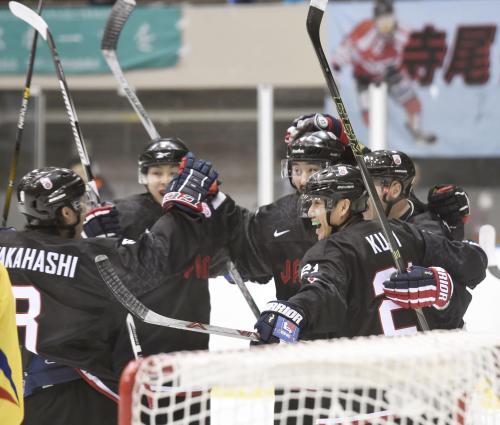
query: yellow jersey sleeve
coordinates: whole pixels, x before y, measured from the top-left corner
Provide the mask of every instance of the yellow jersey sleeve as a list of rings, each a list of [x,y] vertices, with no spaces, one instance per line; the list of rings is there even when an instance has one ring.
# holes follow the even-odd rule
[[[19,425],[22,421],[24,412],[22,378],[22,366],[16,322],[16,316],[15,301],[9,276],[7,271],[4,266],[0,263],[0,424],[5,425]]]

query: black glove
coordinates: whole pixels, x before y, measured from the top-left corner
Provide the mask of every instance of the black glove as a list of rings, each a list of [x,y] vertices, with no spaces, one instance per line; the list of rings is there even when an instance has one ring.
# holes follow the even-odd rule
[[[392,273],[390,280],[383,282],[384,296],[393,301],[401,307],[407,309],[411,308],[414,309],[432,306],[440,310],[444,309],[449,305],[453,292],[453,283],[451,278],[447,271],[440,267],[431,267],[427,268],[418,266],[412,266],[400,273],[396,272]]]
[[[284,301],[272,301],[267,304],[265,309],[256,323],[254,327],[260,336],[260,343],[278,343],[280,340],[288,343],[293,343],[297,341],[301,330],[305,328],[306,324],[306,319],[304,313],[300,307],[292,303]]]
[[[212,168],[212,164],[209,161],[197,160],[193,153],[189,152],[182,160],[178,172],[178,176],[174,178],[170,184],[169,191],[165,195],[163,199],[163,208],[166,210],[175,207],[189,214],[198,216],[201,212],[206,215],[210,215],[210,211],[207,205],[203,202],[207,197],[212,186],[217,181],[218,173]]]
[[[467,194],[461,187],[453,185],[438,185],[430,188],[428,195],[428,207],[431,212],[436,214],[452,228],[467,222],[470,214],[470,202]]]
[[[108,204],[103,204],[91,210],[86,216],[83,225],[82,237],[117,237],[121,236],[121,227],[119,221],[119,214],[114,205]]]
[[[323,130],[332,132],[340,141],[345,146],[349,145],[349,140],[343,129],[342,122],[338,119],[330,115],[317,113],[315,114],[303,115],[297,118],[292,122],[292,126],[289,127],[285,135],[285,142],[290,143],[295,140],[307,132],[313,132]]]

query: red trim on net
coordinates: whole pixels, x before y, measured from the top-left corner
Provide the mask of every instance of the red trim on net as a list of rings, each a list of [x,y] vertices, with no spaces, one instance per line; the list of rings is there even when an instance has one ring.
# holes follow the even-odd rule
[[[137,359],[139,360],[132,361],[127,365],[123,371],[120,379],[119,388],[120,399],[118,409],[118,425],[132,425],[132,392],[135,380],[138,369],[143,360],[144,359]]]

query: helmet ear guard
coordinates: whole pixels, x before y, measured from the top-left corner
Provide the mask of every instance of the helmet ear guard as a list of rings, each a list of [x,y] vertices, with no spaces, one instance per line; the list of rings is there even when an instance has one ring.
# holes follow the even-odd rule
[[[366,211],[368,207],[368,200],[369,196],[367,191],[363,191],[365,193],[358,198],[359,199],[351,200],[350,209],[354,214],[362,213]]]

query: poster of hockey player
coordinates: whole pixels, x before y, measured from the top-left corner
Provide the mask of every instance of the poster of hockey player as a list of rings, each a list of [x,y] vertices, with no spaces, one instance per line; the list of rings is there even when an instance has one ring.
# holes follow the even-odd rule
[[[500,131],[500,122],[494,117],[500,106],[500,100],[497,95],[500,82],[500,47],[497,34],[500,18],[497,2],[489,0],[464,0],[452,8],[449,1],[408,1],[377,0],[366,3],[334,3],[329,6],[328,16],[329,48],[331,65],[356,133],[360,140],[368,142],[369,106],[369,84],[387,83],[388,103],[388,146],[392,149],[402,150],[413,156],[456,156],[471,157],[500,155],[496,138]],[[332,104],[327,101],[327,109],[333,110]]]

